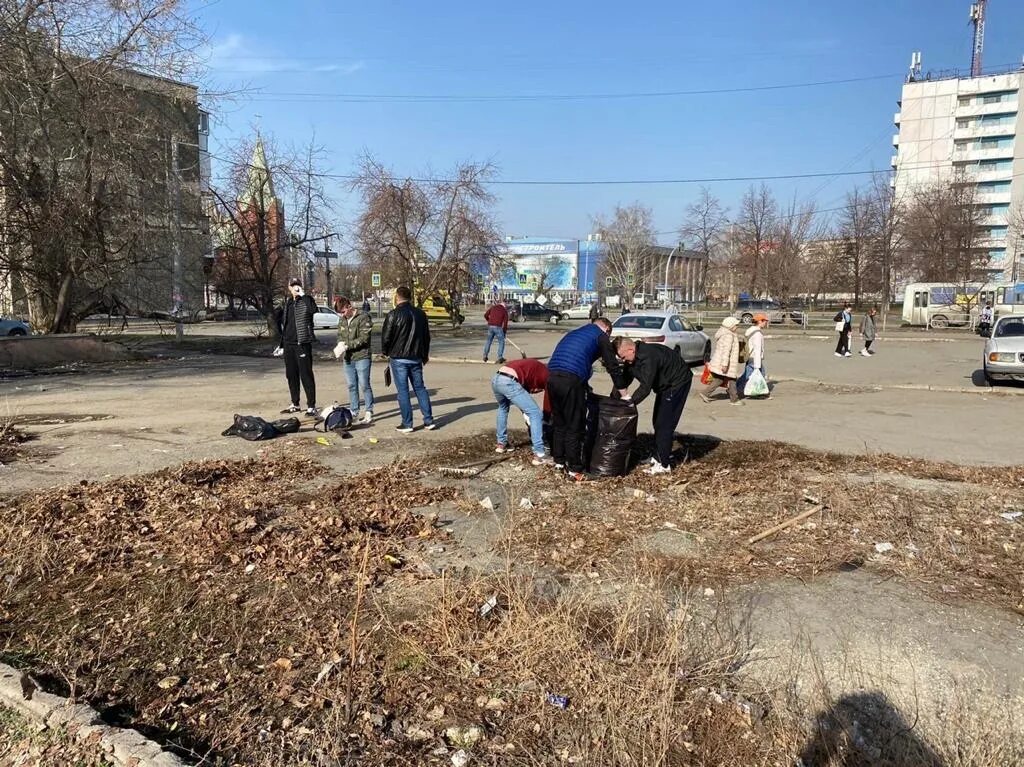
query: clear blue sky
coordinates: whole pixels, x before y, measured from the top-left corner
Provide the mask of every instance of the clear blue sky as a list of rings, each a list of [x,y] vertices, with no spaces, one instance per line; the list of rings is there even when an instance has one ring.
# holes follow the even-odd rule
[[[372,153],[400,174],[442,173],[461,160],[492,160],[508,180],[681,178],[766,175],[888,168],[894,115],[912,50],[922,50],[925,70],[970,66],[969,0],[737,0],[714,2],[525,0],[515,3],[381,1],[365,3],[294,0],[287,4],[219,0],[201,10],[199,18],[213,39],[208,85],[219,88],[249,87],[249,95],[222,106],[212,125],[214,150],[258,126],[281,141],[303,144],[313,132],[329,152],[329,172],[349,174],[363,150]],[[507,234],[585,237],[593,215],[636,201],[653,207],[659,230],[676,230],[698,185],[540,187],[496,186],[499,220]],[[299,98],[275,94],[306,93],[399,96],[531,96],[740,88],[875,76],[885,79],[778,91],[632,99],[459,102],[415,101],[350,103],[337,98]],[[1024,1],[990,0],[985,66],[1019,63],[1024,50]],[[768,182],[781,200],[814,197],[822,208],[837,206],[848,188],[866,179],[842,178]],[[716,183],[711,188],[733,211],[748,183]],[[339,219],[351,222],[358,208],[339,182]]]

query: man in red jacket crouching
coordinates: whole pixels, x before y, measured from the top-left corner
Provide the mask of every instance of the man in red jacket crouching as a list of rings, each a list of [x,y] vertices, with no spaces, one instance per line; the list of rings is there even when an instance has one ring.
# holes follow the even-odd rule
[[[552,460],[546,456],[543,438],[543,417],[541,408],[531,395],[545,390],[548,379],[548,369],[543,363],[535,359],[523,359],[505,363],[492,378],[492,389],[498,405],[497,422],[497,443],[496,452],[503,453],[508,449],[508,439],[507,426],[510,408],[513,404],[521,410],[527,418],[530,425],[531,439],[534,456],[532,462],[534,466],[548,465]]]

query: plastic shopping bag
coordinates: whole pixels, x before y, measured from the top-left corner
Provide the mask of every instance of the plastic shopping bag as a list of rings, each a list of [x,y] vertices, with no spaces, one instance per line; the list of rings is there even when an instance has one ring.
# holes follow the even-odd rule
[[[748,378],[744,387],[743,392],[744,396],[749,397],[767,396],[770,392],[766,379],[760,370],[754,370]]]
[[[702,373],[700,378],[700,382],[705,385],[710,384],[712,379],[712,374],[709,366],[705,363],[704,369]]]

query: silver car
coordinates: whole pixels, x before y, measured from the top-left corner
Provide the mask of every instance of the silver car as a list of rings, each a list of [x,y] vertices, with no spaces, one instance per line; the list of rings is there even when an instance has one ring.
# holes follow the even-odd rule
[[[675,313],[666,311],[640,311],[620,316],[613,324],[612,337],[624,337],[648,343],[657,343],[676,350],[687,364],[695,365],[704,362],[710,357],[711,342],[701,325],[693,325],[684,317]]]
[[[1011,316],[997,318],[990,336],[986,341],[983,359],[983,370],[985,381],[991,385],[998,380],[1011,380],[1024,382],[1024,316]]]
[[[316,312],[313,317],[313,322],[314,328],[321,329],[336,329],[339,323],[340,315],[332,309],[325,307],[318,307]]]
[[[4,318],[0,317],[0,337],[9,337],[26,336],[32,333],[30,327],[27,323],[20,320]]]

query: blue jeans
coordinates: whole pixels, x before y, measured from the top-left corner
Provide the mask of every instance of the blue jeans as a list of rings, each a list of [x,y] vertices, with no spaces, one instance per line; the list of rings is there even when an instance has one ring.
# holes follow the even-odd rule
[[[488,357],[493,339],[497,338],[498,342],[498,359],[504,359],[505,343],[505,334],[501,327],[494,326],[488,326],[488,334],[483,353],[484,360],[486,361]]]
[[[360,390],[362,390],[366,412],[373,413],[374,401],[370,380],[371,360],[366,358],[350,362],[345,362],[343,365],[348,386],[350,406],[349,406],[354,418],[360,413]]]
[[[545,449],[543,439],[543,415],[540,407],[532,397],[517,380],[497,373],[492,380],[492,389],[498,405],[497,422],[497,444],[507,445],[508,440],[507,425],[510,406],[514,404],[529,418],[532,446],[534,453],[539,456],[545,456]]]
[[[428,393],[423,381],[423,365],[420,360],[406,359],[391,359],[390,366],[393,380],[395,387],[401,415],[401,427],[406,428],[413,428],[413,415],[409,389],[410,385],[415,393],[425,426],[433,423],[432,411]]]

